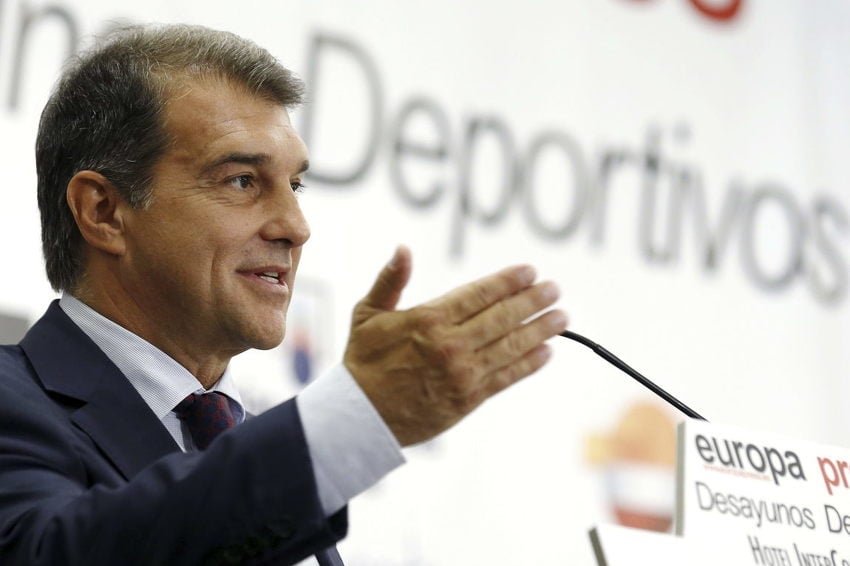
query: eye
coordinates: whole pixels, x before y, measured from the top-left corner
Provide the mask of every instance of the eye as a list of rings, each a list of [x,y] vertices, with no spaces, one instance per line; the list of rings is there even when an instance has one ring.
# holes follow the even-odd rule
[[[301,182],[302,181],[296,180],[290,182],[291,190],[292,188],[293,192],[300,193],[306,188],[306,185]]]
[[[231,186],[240,190],[246,190],[250,188],[254,185],[254,177],[249,174],[243,174],[231,178],[227,180],[227,183],[231,185]]]

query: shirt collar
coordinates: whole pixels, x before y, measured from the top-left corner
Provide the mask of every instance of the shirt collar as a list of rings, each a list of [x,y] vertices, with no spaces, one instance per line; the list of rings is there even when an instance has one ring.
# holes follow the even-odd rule
[[[103,316],[68,293],[64,293],[58,304],[68,316],[96,344],[127,378],[156,416],[161,419],[170,413],[177,404],[190,394],[205,391],[200,382],[184,367],[175,360],[142,338]],[[226,395],[230,400],[237,422],[244,420],[245,412],[229,366],[221,377],[208,391],[217,391]]]

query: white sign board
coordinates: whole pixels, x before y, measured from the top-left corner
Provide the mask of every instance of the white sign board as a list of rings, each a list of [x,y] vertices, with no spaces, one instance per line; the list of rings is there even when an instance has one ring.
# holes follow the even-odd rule
[[[676,533],[691,539],[713,541],[726,546],[737,564],[850,566],[850,450],[795,440],[786,437],[694,421],[680,424],[677,487]]]

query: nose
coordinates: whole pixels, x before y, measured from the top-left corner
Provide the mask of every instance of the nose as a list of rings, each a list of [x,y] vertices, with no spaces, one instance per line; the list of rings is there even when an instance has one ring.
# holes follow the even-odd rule
[[[287,183],[276,191],[274,197],[269,199],[266,206],[267,212],[266,219],[260,234],[264,240],[273,241],[282,241],[287,243],[289,247],[302,247],[310,237],[310,228],[294,192]]]

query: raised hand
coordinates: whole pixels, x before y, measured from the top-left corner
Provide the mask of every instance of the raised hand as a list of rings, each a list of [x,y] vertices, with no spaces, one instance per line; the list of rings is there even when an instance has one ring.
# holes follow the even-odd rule
[[[538,314],[558,300],[558,288],[551,282],[534,283],[536,272],[529,266],[511,267],[457,288],[438,298],[408,310],[395,310],[411,272],[411,257],[408,249],[400,246],[389,264],[383,268],[371,290],[355,307],[344,363],[402,445],[410,445],[430,439],[453,425],[488,398],[541,368],[550,357],[550,350],[544,341],[566,329],[566,315],[558,309]]]

